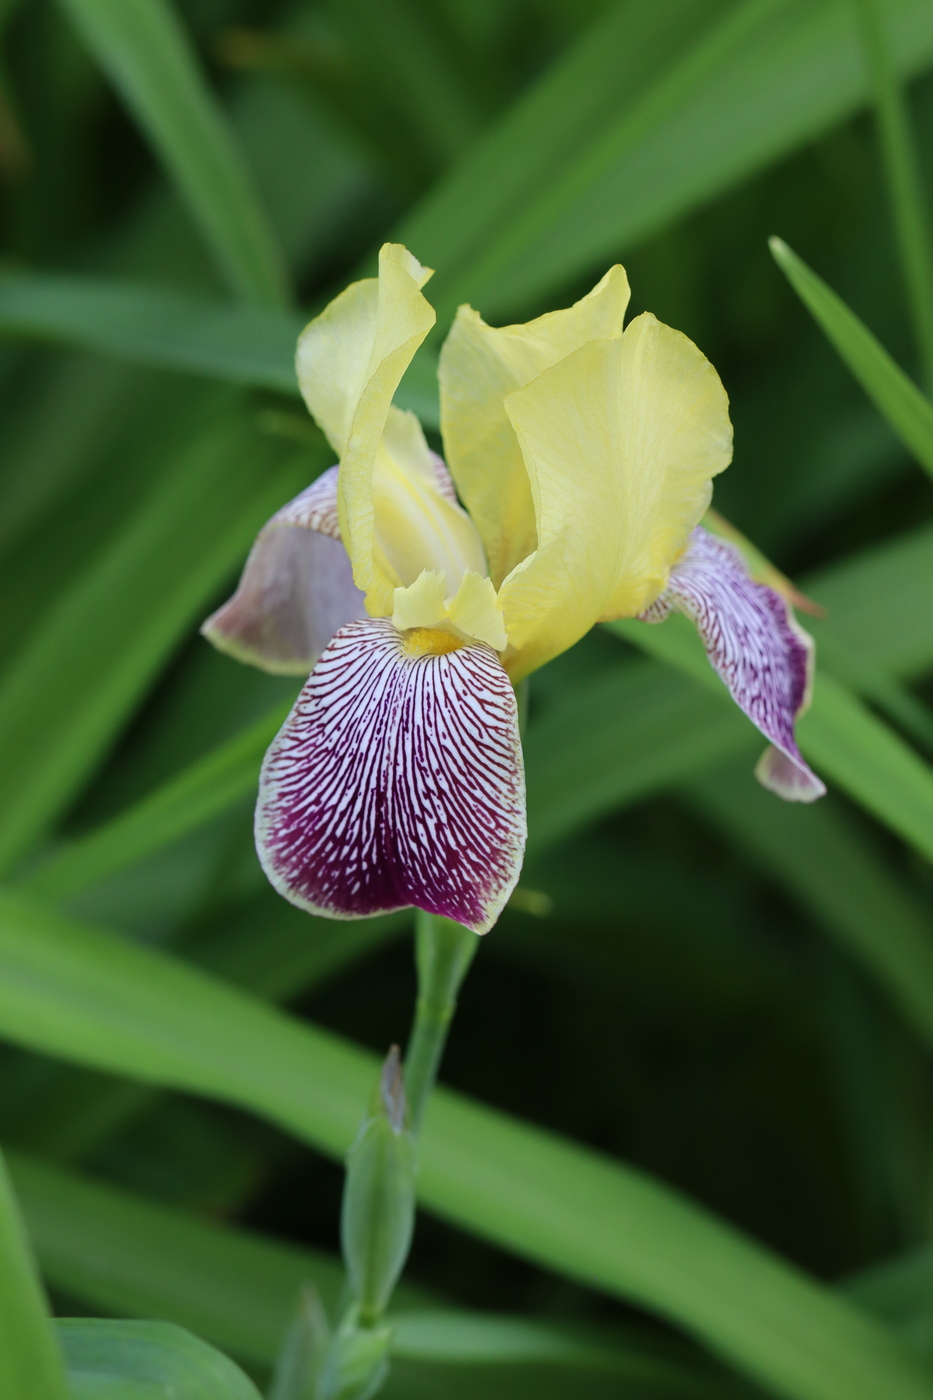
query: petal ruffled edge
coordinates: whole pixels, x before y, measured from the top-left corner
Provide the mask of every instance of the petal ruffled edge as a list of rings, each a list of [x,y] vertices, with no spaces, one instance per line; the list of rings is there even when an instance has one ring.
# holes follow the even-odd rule
[[[518,880],[526,837],[524,774],[514,691],[493,650],[481,645],[459,645],[447,632],[400,632],[386,619],[365,619],[342,628],[327,647],[263,762],[255,827],[259,859],[272,885],[289,901],[313,913],[340,919],[361,918],[413,905],[450,918],[481,934],[492,926]]]
[[[204,622],[200,631],[218,650],[274,674],[307,675],[336,631],[348,622],[365,615],[364,597],[353,582],[351,564],[341,542],[337,516],[337,467],[333,466],[271,518],[257,536],[234,595]]]
[[[490,327],[472,307],[461,305],[441,350],[438,374],[440,393],[442,435],[454,477],[483,540],[493,583],[498,587],[511,570],[534,551],[537,542],[535,510],[530,483],[520,447],[505,409],[505,398],[588,342],[621,336],[630,293],[625,269],[615,264],[591,291],[570,307],[547,313],[527,323]]]
[[[736,703],[771,743],[754,771],[760,783],[788,801],[811,802],[826,794],[826,787],[802,758],[795,740],[794,723],[810,701],[815,649],[811,637],[796,623],[787,601],[767,585],[752,580],[737,548],[699,527],[693,531],[687,550],[672,569],[667,590],[640,617],[645,622],[662,622],[674,608],[692,619],[703,641],[710,663],[725,683]]]

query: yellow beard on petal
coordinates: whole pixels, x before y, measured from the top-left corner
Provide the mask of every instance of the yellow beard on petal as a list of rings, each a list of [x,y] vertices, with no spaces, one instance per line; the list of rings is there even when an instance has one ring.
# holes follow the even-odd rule
[[[405,634],[402,644],[402,650],[408,656],[414,658],[426,655],[443,655],[458,650],[467,643],[442,628],[415,628]]]

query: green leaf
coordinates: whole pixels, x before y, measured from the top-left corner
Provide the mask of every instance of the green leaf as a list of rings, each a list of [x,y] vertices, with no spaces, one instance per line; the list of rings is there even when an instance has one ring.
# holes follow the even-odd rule
[[[861,25],[863,49],[874,92],[883,160],[904,282],[927,384],[933,391],[933,230],[930,225],[918,155],[914,144],[906,102],[892,64],[880,0],[854,0]]]
[[[907,449],[929,471],[933,475],[933,406],[892,359],[868,329],[834,292],[780,239],[772,238],[769,245],[775,260],[843,360]]]
[[[44,1273],[54,1285],[73,1297],[119,1314],[157,1315],[185,1327],[252,1365],[269,1366],[275,1361],[301,1289],[311,1282],[332,1314],[338,1308],[344,1283],[343,1269],[338,1257],[304,1249],[234,1226],[205,1221],[183,1211],[16,1152],[10,1166]],[[510,1366],[541,1363],[608,1372],[645,1384],[660,1383],[663,1393],[710,1396],[710,1388],[685,1367],[608,1328],[577,1329],[492,1314],[427,1308],[428,1295],[403,1281],[394,1295],[399,1311],[392,1316],[394,1357],[433,1365]]]
[[[0,327],[7,332],[41,338],[96,351],[148,365],[183,370],[223,380],[297,395],[294,361],[295,346],[306,319],[297,314],[269,307],[229,304],[139,283],[99,278],[5,272],[0,275]]]
[[[822,776],[839,787],[924,855],[933,856],[933,771],[899,736],[824,670],[818,670],[811,707],[797,722],[797,735],[801,750]],[[606,624],[606,629],[691,676],[711,698],[715,693],[723,707],[731,706],[737,722],[749,732],[751,726],[734,705],[725,687],[707,664],[700,640],[685,619],[673,618],[658,626],[630,620]],[[597,742],[591,730],[586,745]]]
[[[37,867],[22,881],[23,887],[53,900],[62,900],[189,833],[255,790],[263,755],[289,712],[290,705],[280,706],[160,787],[155,792],[84,838],[63,847]]]
[[[810,806],[780,803],[752,780],[747,768],[731,765],[691,779],[684,788],[692,804],[725,833],[731,842],[785,889],[807,913],[818,919],[887,992],[906,1020],[925,1042],[933,1044],[933,945],[927,908],[883,861],[875,848],[832,795]]]
[[[821,773],[922,854],[933,859],[933,770],[903,740],[849,691],[825,672],[817,676],[811,709],[798,720],[797,731],[801,749]]]
[[[398,235],[423,260],[439,269],[431,291],[443,327],[460,301],[471,300],[488,318],[536,306],[548,293],[598,269],[622,251],[828,129],[865,101],[868,85],[849,8],[838,0],[752,0],[711,10],[725,17],[709,25],[710,6],[658,6],[632,1],[612,8],[404,222]],[[925,0],[890,0],[884,9],[894,61],[902,76],[921,71],[933,58],[933,40]]]
[[[554,701],[540,722],[532,723],[524,737],[529,827],[529,853],[551,844],[601,816],[745,749],[753,763],[754,747],[739,716],[686,680],[660,667],[643,663],[597,678]]]
[[[114,83],[157,151],[232,286],[248,299],[272,305],[282,305],[286,296],[285,272],[275,242],[222,114],[204,80],[181,24],[165,0],[60,0],[92,52]]]
[[[634,1170],[451,1093],[438,1089],[427,1113],[420,1155],[419,1194],[424,1207],[527,1258],[650,1309],[675,1322],[748,1375],[793,1400],[931,1400],[933,1381],[879,1328],[777,1257],[667,1187]],[[253,1110],[335,1156],[342,1156],[353,1139],[359,1112],[378,1069],[376,1058],[324,1032],[296,1022],[167,957],[71,922],[15,894],[0,899],[0,1030],[15,1042],[103,1069],[213,1097]]]
[[[308,316],[270,307],[235,305],[137,283],[113,279],[6,272],[0,273],[0,331],[99,352],[143,365],[182,371],[295,396],[299,393],[294,367],[295,345]],[[415,411],[426,427],[439,428],[436,356],[427,351],[417,356],[395,396],[401,407]],[[308,420],[309,434],[317,431]]]
[[[0,865],[11,866],[71,799],[117,733],[171,651],[245,553],[255,531],[311,474],[301,458],[270,474],[271,446],[255,436],[236,405],[228,405],[225,414],[191,443],[167,477],[156,485],[126,528],[56,605],[10,669],[0,689]]]
[[[819,665],[819,647],[824,638],[837,641],[880,671],[903,677],[915,677],[933,668],[933,606],[929,586],[930,557],[933,552],[933,527],[927,525],[893,538],[805,578],[803,582],[804,591],[827,609],[827,618],[806,618],[806,625],[817,641]]]
[[[919,1352],[929,1357],[933,1348],[933,1321],[929,1305],[933,1290],[933,1252],[929,1245],[922,1245],[868,1267],[845,1279],[845,1292],[860,1306],[874,1314]]]
[[[4,1161],[0,1156],[0,1394],[13,1400],[64,1400],[67,1394],[61,1357],[17,1203]]]
[[[338,1258],[188,1215],[181,1210],[81,1176],[24,1154],[12,1153],[10,1168],[43,1271],[53,1286],[104,1311],[140,1316],[158,1316],[186,1327],[246,1361],[261,1364],[274,1360],[302,1285],[312,1280],[329,1308],[337,1307],[344,1275]]]
[[[106,1319],[67,1319],[57,1322],[57,1330],[65,1356],[71,1395],[79,1400],[260,1400],[259,1393],[245,1374],[225,1356],[180,1327],[161,1321],[121,1321]]]

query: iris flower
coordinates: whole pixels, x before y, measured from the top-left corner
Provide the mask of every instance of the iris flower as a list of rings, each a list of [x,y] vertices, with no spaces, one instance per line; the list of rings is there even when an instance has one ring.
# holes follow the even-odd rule
[[[296,359],[299,388],[339,460],[261,530],[234,595],[203,627],[218,648],[274,673],[311,674],[263,764],[256,817],[258,855],[272,885],[291,902],[316,914],[348,920],[415,905],[483,933],[492,926],[518,880],[526,836],[524,775],[514,685],[574,644],[600,620],[633,617],[656,623],[677,609],[695,621],[712,664],[739,705],[771,742],[756,771],[761,782],[787,799],[811,801],[825,791],[796,748],[793,722],[807,701],[813,648],[778,592],[752,579],[737,548],[701,528],[715,477],[730,462],[732,443],[727,397],[716,371],[690,339],[643,313],[622,328],[630,292],[625,272],[617,265],[577,304],[521,325],[492,328],[469,306],[461,306],[439,358],[441,425],[446,462],[430,450],[416,416],[392,404],[400,380],[436,318],[421,289],[431,274],[403,246],[388,244],[380,252],[378,277],[350,285],[301,333]]]

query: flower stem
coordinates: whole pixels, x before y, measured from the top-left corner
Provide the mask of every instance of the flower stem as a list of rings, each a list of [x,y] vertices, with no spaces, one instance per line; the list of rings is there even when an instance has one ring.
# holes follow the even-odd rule
[[[854,0],[860,24],[863,50],[876,105],[881,149],[902,269],[927,389],[933,389],[933,257],[929,213],[925,201],[916,149],[913,141],[906,103],[893,64],[879,0]]]
[[[416,912],[416,958],[418,977],[418,994],[413,1025],[405,1062],[405,1089],[413,1132],[418,1132],[431,1091],[434,1085],[449,1029],[455,1010],[458,991],[478,946],[479,936],[452,921],[420,910]]]

